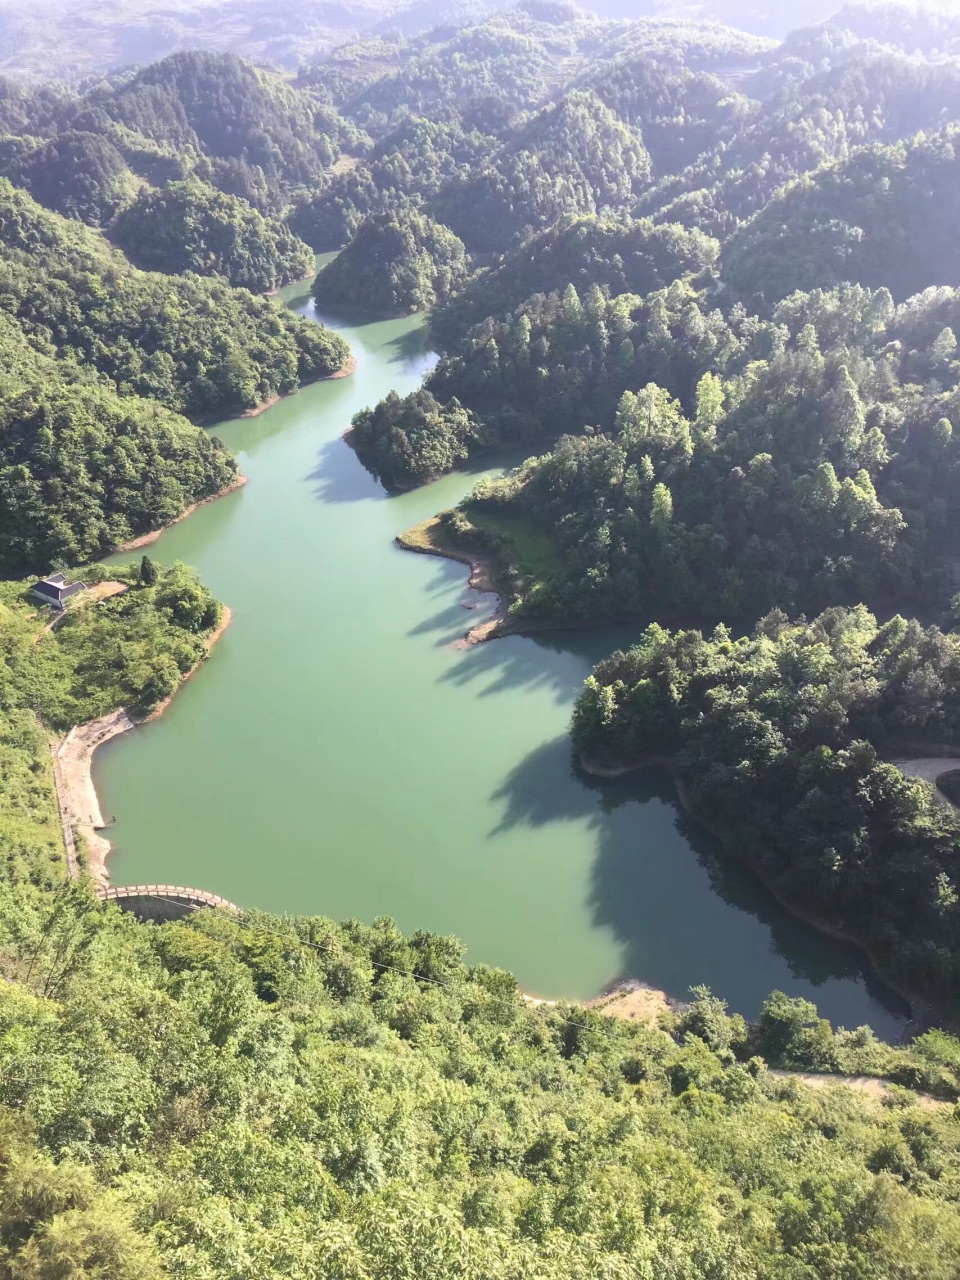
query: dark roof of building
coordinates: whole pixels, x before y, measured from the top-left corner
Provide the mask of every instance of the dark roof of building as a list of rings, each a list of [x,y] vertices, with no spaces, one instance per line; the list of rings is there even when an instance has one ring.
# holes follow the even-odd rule
[[[32,588],[33,592],[48,596],[59,598],[75,594],[80,591],[85,590],[86,586],[83,582],[67,583],[63,574],[56,574],[35,583]]]

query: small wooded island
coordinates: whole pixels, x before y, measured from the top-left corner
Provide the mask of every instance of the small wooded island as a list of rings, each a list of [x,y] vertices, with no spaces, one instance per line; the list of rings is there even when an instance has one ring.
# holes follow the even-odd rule
[[[960,816],[892,760],[943,760],[948,794],[960,745],[960,436],[960,260],[954,214],[960,174],[960,17],[939,7],[776,5],[778,20],[743,2],[657,8],[526,0],[514,7],[342,2],[314,18],[283,0],[262,20],[240,2],[106,5],[95,21],[13,0],[0,105],[0,975],[0,1274],[14,1280],[526,1280],[955,1280],[960,1273]],[[84,769],[106,733],[156,714],[203,661],[230,616],[194,572],[178,563],[99,564],[244,482],[230,450],[207,429],[354,368],[343,337],[265,295],[296,281],[322,311],[426,312],[440,361],[418,389],[377,388],[335,456],[399,493],[510,450],[528,459],[400,538],[403,545],[471,562],[475,583],[503,597],[484,633],[627,623],[637,643],[601,661],[579,695],[562,766],[608,777],[666,763],[690,814],[717,836],[717,864],[740,863],[797,916],[859,948],[912,1006],[911,1032],[899,1046],[819,1018],[813,1003],[774,991],[750,1023],[702,984],[671,1002],[632,988],[610,1005],[539,1001],[445,933],[244,909],[146,925],[96,896],[97,848],[63,777],[65,742],[80,735]],[[528,802],[540,755],[512,780],[516,827],[557,820]],[[376,716],[348,707],[370,738],[391,732],[381,707],[401,682],[385,653]],[[330,484],[308,422],[295,485]],[[249,451],[275,442],[281,418],[244,423]],[[383,783],[357,755],[349,764],[372,811]],[[330,662],[323,633],[303,631],[303,662]],[[303,803],[314,806],[318,764],[311,758]],[[242,560],[279,563],[248,538]],[[159,805],[207,804],[168,788]],[[431,619],[413,632],[433,661]],[[328,501],[360,507],[347,484]],[[341,864],[370,854],[344,842]],[[314,254],[342,251],[315,274]]]

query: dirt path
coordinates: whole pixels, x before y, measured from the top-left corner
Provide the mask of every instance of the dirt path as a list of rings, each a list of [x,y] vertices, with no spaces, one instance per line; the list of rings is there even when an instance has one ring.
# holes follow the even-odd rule
[[[82,837],[88,852],[88,869],[98,887],[105,888],[109,883],[107,860],[112,845],[100,832],[107,826],[92,777],[93,756],[106,742],[162,715],[182,687],[201,666],[202,662],[188,673],[172,696],[162,702],[144,720],[133,718],[122,708],[71,730],[59,745],[52,747],[55,780],[70,874],[76,876],[79,871],[73,834]],[[204,639],[207,656],[229,626],[232,616],[231,611],[224,607],[220,625]]]
[[[771,1070],[770,1075],[780,1080],[788,1081],[795,1080],[817,1090],[823,1090],[837,1086],[852,1089],[865,1095],[876,1101],[881,1102],[890,1095],[894,1087],[893,1082],[886,1079],[867,1076],[843,1076],[821,1073],[794,1072],[782,1070]],[[954,1106],[951,1102],[934,1098],[928,1094],[914,1093],[918,1106],[930,1109]]]
[[[891,761],[905,776],[924,780],[933,786],[937,799],[946,807],[953,809],[958,807],[936,786],[937,778],[947,772],[960,768],[960,759],[952,757],[927,757],[908,760],[897,760]]]
[[[89,856],[89,869],[99,887],[107,884],[106,859],[112,846],[98,831],[106,826],[92,777],[92,762],[95,751],[113,738],[136,727],[137,722],[121,709],[72,730],[54,753],[54,765],[61,816],[65,828],[79,835],[86,844]],[[75,865],[71,870],[75,875],[78,869]]]

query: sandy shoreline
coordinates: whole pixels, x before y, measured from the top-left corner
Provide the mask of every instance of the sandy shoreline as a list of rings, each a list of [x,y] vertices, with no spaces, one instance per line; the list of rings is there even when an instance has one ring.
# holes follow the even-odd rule
[[[470,567],[467,587],[484,595],[493,595],[496,600],[496,607],[491,615],[467,631],[458,643],[459,647],[468,648],[507,634],[506,625],[509,620],[508,609],[502,593],[494,584],[492,559],[478,553],[474,554],[436,548],[416,547],[400,543],[403,548],[421,554],[427,554],[456,561]]]
[[[60,744],[51,748],[60,813],[67,849],[68,866],[72,875],[79,873],[73,839],[74,832],[82,838],[87,850],[89,871],[99,889],[109,886],[107,863],[112,843],[101,834],[106,825],[92,776],[93,757],[97,750],[111,740],[139,726],[159,718],[186,683],[200,668],[230,624],[232,617],[230,609],[224,606],[220,624],[204,638],[205,656],[183,679],[177,689],[145,718],[135,719],[122,708],[71,730]]]
[[[320,381],[333,381],[343,379],[356,373],[358,365],[357,357],[351,354],[346,363],[340,370],[330,375]]]
[[[497,603],[493,613],[468,631],[457,644],[459,648],[467,648],[513,632],[506,601],[495,580],[495,561],[493,556],[483,552],[470,552],[435,545],[430,540],[430,531],[437,523],[437,517],[395,537],[396,544],[404,550],[454,561],[469,566],[468,587],[482,594],[495,596]]]

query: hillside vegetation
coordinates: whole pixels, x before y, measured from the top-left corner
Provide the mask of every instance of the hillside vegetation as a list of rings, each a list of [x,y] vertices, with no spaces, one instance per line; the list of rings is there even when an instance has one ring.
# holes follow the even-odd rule
[[[960,357],[960,285],[951,219],[960,107],[958,16],[914,5],[846,6],[829,24],[810,6],[726,3],[671,12],[598,0],[596,15],[561,0],[320,6],[233,0],[83,6],[59,0],[42,14],[21,4],[3,14],[5,64],[66,74],[62,83],[0,83],[0,570],[0,1099],[0,1276],[20,1280],[952,1280],[960,1274],[960,817],[927,782],[908,778],[890,759],[960,751]],[[499,630],[629,623],[638,643],[600,662],[576,702],[570,768],[625,773],[612,804],[641,795],[628,776],[656,761],[669,764],[690,817],[712,830],[714,869],[737,861],[808,926],[848,940],[913,1007],[909,1043],[885,1045],[870,1028],[831,1028],[810,1003],[773,991],[752,1026],[699,986],[650,1023],[525,998],[511,974],[469,961],[459,940],[392,924],[205,911],[177,923],[142,925],[67,875],[50,748],[74,726],[122,707],[142,716],[172,695],[205,654],[222,607],[184,565],[105,568],[88,562],[235,482],[238,465],[202,426],[349,367],[346,343],[260,294],[311,273],[313,251],[343,249],[313,284],[320,307],[429,312],[441,359],[413,395],[390,394],[356,414],[349,443],[388,491],[402,491],[505,447],[533,455],[428,524],[438,547],[483,560],[507,606]],[[54,628],[25,575],[54,568],[129,588],[103,601],[82,593]],[[275,60],[295,76],[244,60],[238,50]],[[796,1072],[837,1076],[809,1089]]]
[[[248,292],[191,275],[175,277],[137,271],[97,235],[41,209],[29,197],[0,181],[1,309],[13,316],[36,345],[52,344],[61,356],[70,353],[108,377],[120,392],[146,395],[197,420],[220,418],[256,406],[274,394],[338,371],[346,361],[346,346],[337,335],[299,319]]]
[[[72,361],[58,360],[34,350],[8,316],[1,316],[0,329],[0,566],[5,572],[83,562],[176,519],[189,506],[222,490],[237,479],[237,465],[218,441],[167,408],[137,396],[123,396]]]
[[[454,233],[413,209],[395,215],[385,214],[371,217],[363,223],[348,247],[319,273],[313,286],[313,295],[318,305],[341,305],[377,312],[404,313],[423,310],[447,299],[463,286],[469,274],[468,259],[463,244]]]
[[[314,255],[283,223],[265,218],[245,201],[193,182],[172,183],[161,191],[143,193],[116,218],[111,229],[111,238],[139,268],[175,274],[193,273],[221,276],[232,285],[262,294],[307,277],[313,269]]]

